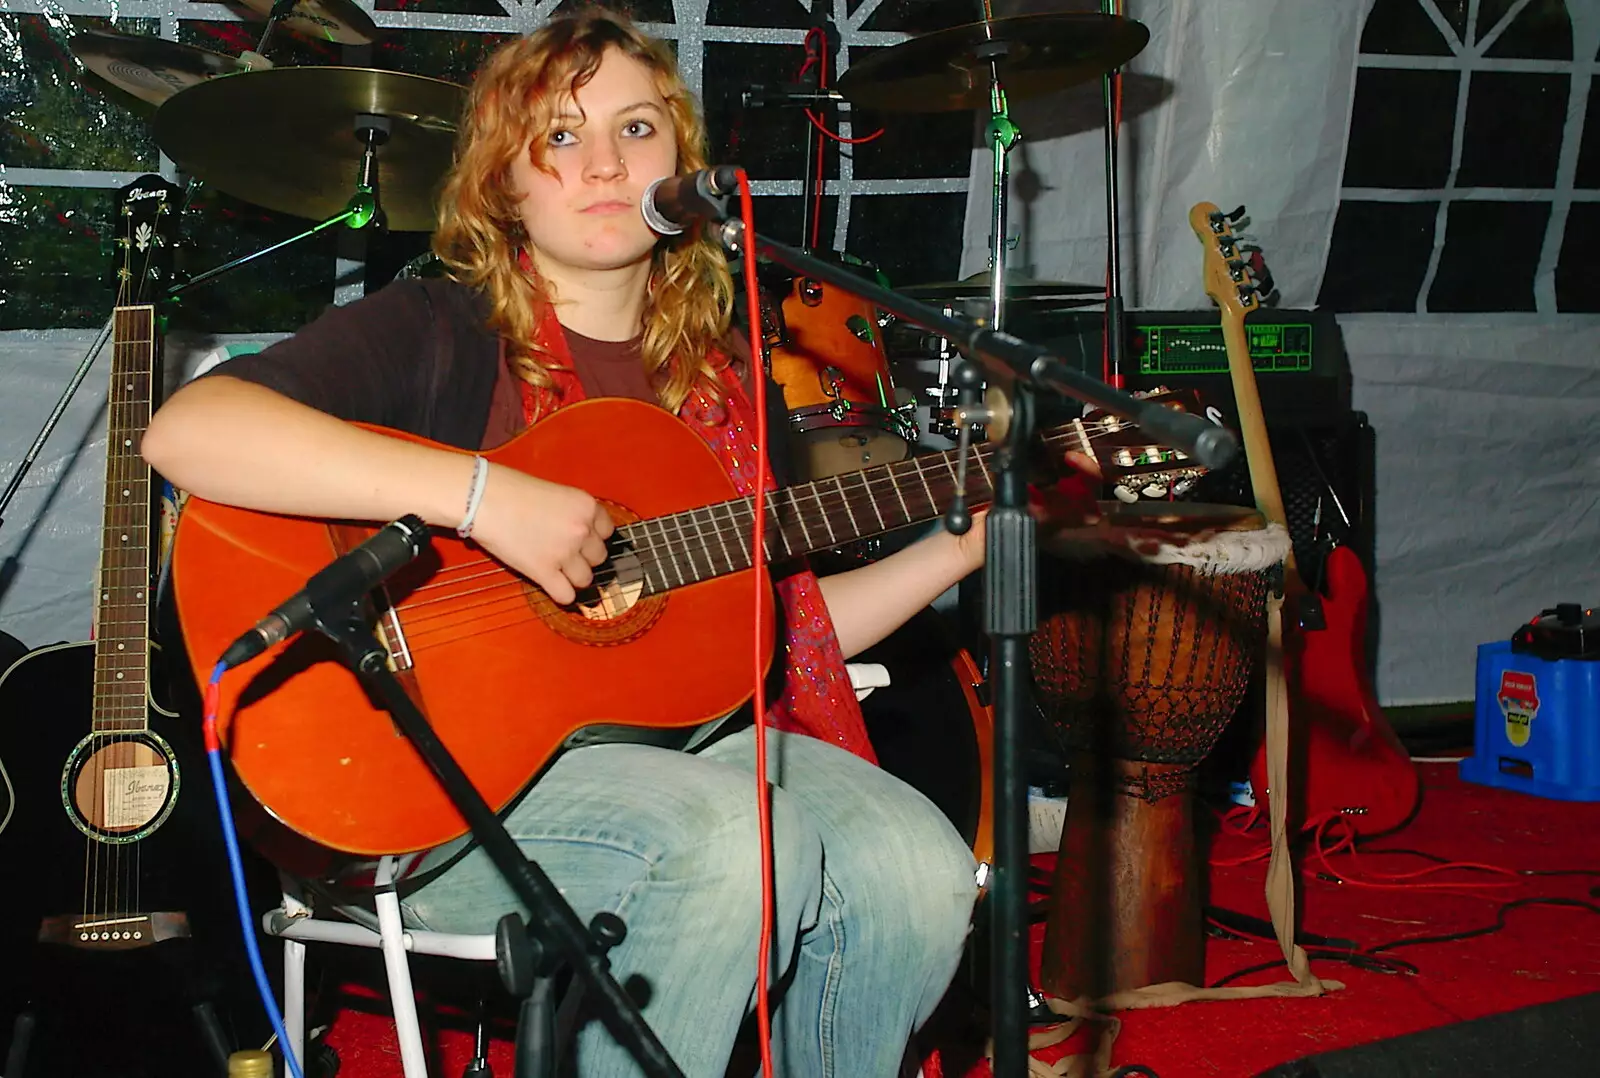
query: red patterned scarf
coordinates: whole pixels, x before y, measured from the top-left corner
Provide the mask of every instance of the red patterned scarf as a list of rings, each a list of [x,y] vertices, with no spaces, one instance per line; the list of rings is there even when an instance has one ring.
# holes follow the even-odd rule
[[[784,628],[784,675],[781,691],[771,699],[767,715],[769,725],[836,744],[870,761],[877,762],[817,577],[808,567],[776,581]],[[725,399],[721,403],[696,390],[679,412],[679,418],[706,441],[726,470],[738,496],[752,495],[757,471],[755,411],[730,363],[719,353],[712,357],[719,374]],[[564,334],[553,312],[547,312],[540,330],[540,342],[549,360],[553,388],[537,388],[521,380],[525,421],[531,425],[558,408],[585,398]],[[766,489],[777,489],[769,473]]]

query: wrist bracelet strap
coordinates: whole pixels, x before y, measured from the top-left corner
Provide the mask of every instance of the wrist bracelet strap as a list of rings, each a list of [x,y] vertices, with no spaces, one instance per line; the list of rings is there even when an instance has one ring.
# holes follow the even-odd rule
[[[485,491],[489,465],[485,457],[478,455],[474,457],[474,470],[465,512],[461,523],[456,530],[458,537],[465,539],[469,538]]]

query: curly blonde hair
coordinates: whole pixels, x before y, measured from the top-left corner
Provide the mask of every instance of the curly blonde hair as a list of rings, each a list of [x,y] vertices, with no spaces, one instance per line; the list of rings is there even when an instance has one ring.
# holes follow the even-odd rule
[[[553,360],[537,341],[537,331],[551,302],[547,286],[537,273],[522,266],[519,256],[526,237],[509,171],[513,161],[523,153],[540,154],[561,98],[587,84],[612,48],[650,70],[673,123],[680,175],[707,165],[705,125],[666,45],[645,36],[627,17],[598,8],[579,14],[555,19],[534,33],[502,45],[481,67],[471,88],[460,125],[454,164],[441,195],[440,223],[432,247],[453,278],[484,293],[491,304],[490,324],[505,338],[519,375],[538,388],[550,389]],[[732,279],[722,249],[702,235],[688,233],[656,245],[646,300],[641,351],[646,372],[664,407],[676,413],[696,387],[720,398],[713,349],[724,349],[733,302]]]

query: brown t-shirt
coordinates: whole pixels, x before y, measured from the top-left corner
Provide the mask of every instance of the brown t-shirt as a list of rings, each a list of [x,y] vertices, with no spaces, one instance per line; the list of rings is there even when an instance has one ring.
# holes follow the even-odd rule
[[[258,353],[236,357],[212,369],[206,376],[223,375],[257,383],[338,418],[394,428],[467,450],[501,444],[524,427],[520,390],[503,360],[499,337],[487,324],[488,305],[481,295],[452,280],[436,278],[397,281],[351,304],[332,308],[290,337]],[[578,375],[587,396],[628,396],[655,402],[639,358],[638,342],[600,342],[565,331]],[[772,474],[780,486],[792,478],[786,438],[779,436],[788,423],[781,389],[767,378],[769,445]],[[743,365],[746,392],[751,391],[749,354],[742,335],[735,334],[727,346]]]
[[[600,341],[563,327],[564,336],[585,398],[620,397],[655,403],[659,400],[644,370],[640,336],[627,341]],[[502,355],[490,407],[482,448],[490,448],[504,443],[523,429],[525,415],[519,377]]]

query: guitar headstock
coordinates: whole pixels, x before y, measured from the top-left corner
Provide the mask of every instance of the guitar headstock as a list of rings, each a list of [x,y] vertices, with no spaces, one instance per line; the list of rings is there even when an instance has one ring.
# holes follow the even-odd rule
[[[1130,503],[1144,498],[1163,498],[1184,493],[1209,470],[1178,450],[1151,441],[1147,433],[1122,417],[1097,409],[1090,409],[1082,420],[1083,428],[1093,447],[1093,454],[1105,480],[1112,484],[1113,493],[1119,500]],[[1159,388],[1134,395],[1189,414],[1207,416],[1207,408],[1199,393],[1192,389],[1177,391]]]
[[[117,210],[114,267],[117,294],[116,305],[120,307],[137,306],[155,302],[172,281],[173,257],[177,242],[177,225],[183,190],[158,175],[143,175],[119,191]]]
[[[1245,215],[1245,206],[1225,214],[1212,203],[1202,202],[1192,207],[1189,217],[1191,227],[1204,248],[1204,267],[1203,278],[1205,291],[1226,314],[1241,321],[1247,313],[1260,307],[1263,299],[1271,295],[1275,287],[1258,247],[1243,242],[1234,227]]]

